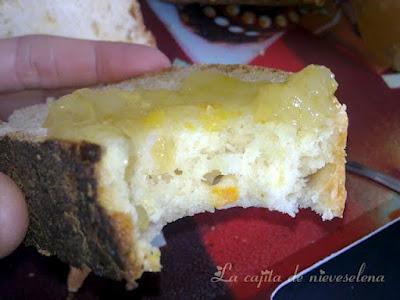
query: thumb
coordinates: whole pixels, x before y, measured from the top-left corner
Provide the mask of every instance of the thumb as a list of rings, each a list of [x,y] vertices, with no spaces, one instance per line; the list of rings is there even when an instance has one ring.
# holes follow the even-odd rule
[[[22,241],[26,233],[28,225],[28,217],[27,206],[25,202],[24,197],[14,182],[7,176],[0,172],[0,258],[4,257],[11,253]]]

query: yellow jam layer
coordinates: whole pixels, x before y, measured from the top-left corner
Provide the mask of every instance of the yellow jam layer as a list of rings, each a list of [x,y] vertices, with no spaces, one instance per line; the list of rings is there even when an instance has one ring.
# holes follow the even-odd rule
[[[335,116],[340,109],[340,105],[334,97],[334,94],[337,88],[337,83],[329,69],[324,67],[311,65],[299,72],[290,76],[286,83],[278,84],[266,84],[260,88],[256,98],[254,99],[253,104],[255,109],[254,113],[255,121],[263,123],[273,121],[287,123],[306,128],[316,126],[327,118]]]
[[[194,71],[185,79],[177,90],[169,90],[165,89],[153,90],[138,89],[134,91],[128,91],[120,89],[97,90],[91,89],[81,89],[50,104],[48,116],[44,125],[48,130],[49,136],[59,138],[94,139],[98,136],[110,134],[134,138],[137,134],[147,130],[169,126],[183,125],[187,129],[192,130],[200,128],[211,131],[221,130],[225,127],[228,121],[244,114],[251,114],[256,122],[288,122],[301,127],[307,127],[318,126],[319,122],[336,114],[339,107],[333,96],[337,86],[332,73],[325,67],[310,65],[298,73],[290,75],[285,83],[247,82],[212,71]]]
[[[194,71],[185,78],[176,90],[163,89],[153,90],[137,89],[133,91],[118,89],[80,89],[50,104],[48,116],[44,124],[50,137],[79,140],[83,139],[96,142],[111,137],[123,137],[135,141],[140,136],[152,130],[160,129],[163,133],[156,141],[152,150],[153,158],[165,169],[175,153],[173,142],[168,134],[175,128],[183,128],[188,130],[203,129],[207,131],[218,131],[224,129],[230,121],[244,115],[251,116],[255,122],[262,123],[272,122],[287,123],[303,128],[317,127],[322,121],[335,115],[340,107],[334,96],[337,84],[332,73],[326,67],[311,65],[299,72],[288,76],[284,83],[248,82],[213,71]]]

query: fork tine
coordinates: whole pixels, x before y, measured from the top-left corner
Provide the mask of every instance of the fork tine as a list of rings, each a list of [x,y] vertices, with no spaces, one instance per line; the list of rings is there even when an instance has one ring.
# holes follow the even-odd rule
[[[387,175],[375,170],[373,170],[358,163],[353,161],[348,161],[346,164],[346,169],[347,171],[370,179],[376,182],[389,188],[398,193],[400,193],[400,180],[397,179],[391,176]]]

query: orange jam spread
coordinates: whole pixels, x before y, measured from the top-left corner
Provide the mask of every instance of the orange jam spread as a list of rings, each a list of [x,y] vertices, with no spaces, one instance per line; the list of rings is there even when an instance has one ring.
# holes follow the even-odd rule
[[[323,119],[334,115],[340,107],[334,96],[337,85],[332,73],[326,67],[311,65],[297,73],[290,75],[284,83],[255,82],[245,81],[213,71],[200,70],[191,72],[176,89],[158,89],[154,90],[138,89],[131,91],[113,88],[107,89],[80,89],[50,104],[47,119],[44,125],[48,130],[48,136],[64,139],[99,141],[111,136],[123,137],[135,141],[140,141],[139,137],[153,130],[158,130],[163,135],[154,143],[153,156],[162,163],[173,156],[173,142],[168,135],[175,128],[190,130],[203,129],[207,131],[217,131],[225,128],[230,121],[244,115],[251,115],[256,122],[263,123],[272,122],[289,123],[306,128],[317,125]]]
[[[214,205],[216,208],[220,208],[228,204],[229,204],[233,203],[237,201],[239,197],[239,192],[237,187],[235,186],[225,186],[221,187],[217,186],[212,188],[212,193],[215,197],[214,201]]]

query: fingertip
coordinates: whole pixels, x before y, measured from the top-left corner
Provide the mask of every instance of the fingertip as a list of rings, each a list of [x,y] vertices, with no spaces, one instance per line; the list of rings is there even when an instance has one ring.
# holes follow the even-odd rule
[[[158,53],[158,54],[160,57],[160,66],[163,68],[167,68],[171,67],[171,62],[169,58],[162,52],[160,50],[156,49]]]
[[[150,60],[150,62],[156,63],[155,64],[154,66],[158,69],[166,68],[171,67],[171,62],[169,58],[162,52],[157,48],[141,45],[147,49],[147,50],[152,52],[152,57]]]
[[[28,225],[28,215],[27,206],[23,194],[16,185],[9,177],[2,173],[0,173],[0,245],[0,258],[7,256],[14,250],[15,250],[22,241],[26,233]]]
[[[143,73],[154,71],[156,71],[170,67],[171,65],[170,61],[167,56],[158,49],[144,45],[140,45],[132,44],[134,45],[129,45],[129,49],[125,58],[127,63],[127,67],[131,70],[133,75],[137,75]]]
[[[97,69],[100,82],[113,82],[126,79],[150,72],[155,72],[172,66],[167,56],[157,49],[143,45],[122,43],[103,43],[98,51],[97,62]]]

